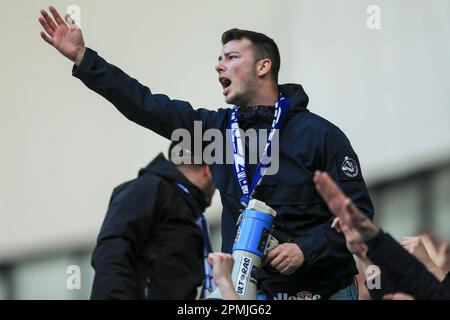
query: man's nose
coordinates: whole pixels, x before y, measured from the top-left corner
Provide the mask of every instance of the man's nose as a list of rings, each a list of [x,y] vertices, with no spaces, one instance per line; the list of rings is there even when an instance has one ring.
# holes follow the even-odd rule
[[[221,73],[219,72],[224,71],[224,69],[223,62],[221,61],[219,61],[215,67],[216,72]]]

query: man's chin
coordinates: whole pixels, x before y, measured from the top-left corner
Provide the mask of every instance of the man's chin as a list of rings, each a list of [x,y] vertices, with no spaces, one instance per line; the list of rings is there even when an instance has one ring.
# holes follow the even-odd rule
[[[230,96],[225,96],[225,102],[228,104],[235,104],[234,101],[234,99]]]
[[[227,104],[234,105],[239,105],[239,101],[238,101],[237,97],[230,94],[229,93],[226,97],[225,95],[225,101]]]

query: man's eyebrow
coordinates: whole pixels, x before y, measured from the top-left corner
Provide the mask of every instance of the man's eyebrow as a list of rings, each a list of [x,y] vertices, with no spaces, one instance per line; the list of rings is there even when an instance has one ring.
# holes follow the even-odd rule
[[[222,56],[226,57],[230,55],[231,54],[240,54],[240,52],[236,51],[231,51],[226,53]],[[221,54],[218,59],[220,61],[223,59]]]

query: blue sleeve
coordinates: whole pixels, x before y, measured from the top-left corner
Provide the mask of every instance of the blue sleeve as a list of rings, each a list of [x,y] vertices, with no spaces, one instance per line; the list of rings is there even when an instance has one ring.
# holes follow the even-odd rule
[[[374,209],[364,180],[362,174],[358,158],[346,136],[337,127],[327,131],[319,145],[317,157],[320,170],[328,172],[331,177],[360,210],[369,217],[373,218]],[[301,249],[305,257],[305,260],[308,265],[326,268],[327,265],[332,265],[344,261],[341,259],[347,259],[350,255],[347,249],[344,236],[331,228],[331,224],[334,219],[334,215],[330,212],[328,220],[312,229],[308,233],[301,236],[295,241]],[[317,205],[317,210],[329,210],[324,202]]]
[[[87,48],[84,58],[78,67],[74,66],[72,72],[73,76],[77,77],[89,88],[102,96],[109,101],[128,119],[170,140],[172,132],[176,129],[183,128],[188,130],[192,138],[194,131],[194,121],[201,121],[204,131],[213,125],[216,112],[204,109],[194,110],[190,103],[183,101],[170,99],[168,96],[161,94],[153,94],[149,88],[143,85],[117,67],[107,62],[91,49]]]

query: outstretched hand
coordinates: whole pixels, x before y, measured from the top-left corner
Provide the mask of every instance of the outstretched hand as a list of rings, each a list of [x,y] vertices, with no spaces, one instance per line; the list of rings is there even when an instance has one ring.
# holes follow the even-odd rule
[[[359,211],[359,210],[353,203],[350,198],[347,197],[326,172],[315,171],[314,180],[317,190],[327,204],[331,212],[342,220],[345,224],[359,232],[362,240],[366,241],[376,236],[381,229],[376,225],[367,217]]]
[[[51,5],[48,10],[52,13],[53,18],[44,10],[39,11],[42,16],[38,19],[45,31],[40,32],[42,38],[56,49],[63,55],[72,61],[78,66],[83,58],[86,49],[85,46],[83,36],[81,30],[77,27],[68,14],[65,17],[66,22],[63,20],[57,10]]]

